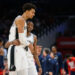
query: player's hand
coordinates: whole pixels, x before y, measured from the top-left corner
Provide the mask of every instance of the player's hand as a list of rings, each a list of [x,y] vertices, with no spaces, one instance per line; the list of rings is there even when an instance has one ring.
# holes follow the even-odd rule
[[[9,42],[6,42],[5,47],[6,48],[7,48],[13,43]]]
[[[20,45],[20,41],[18,39],[16,40],[15,40],[11,43],[14,45]]]
[[[42,68],[40,66],[39,71],[40,75],[42,74]]]

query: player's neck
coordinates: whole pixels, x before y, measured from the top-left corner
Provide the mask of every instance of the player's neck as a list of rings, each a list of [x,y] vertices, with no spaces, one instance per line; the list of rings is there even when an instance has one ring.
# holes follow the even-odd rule
[[[28,18],[26,15],[26,13],[23,13],[22,16],[24,19],[25,20],[29,19]]]
[[[31,32],[27,32],[27,37],[31,35]]]

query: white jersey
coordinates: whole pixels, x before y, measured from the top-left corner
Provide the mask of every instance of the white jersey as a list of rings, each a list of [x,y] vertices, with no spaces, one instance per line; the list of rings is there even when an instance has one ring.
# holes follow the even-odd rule
[[[31,33],[27,38],[27,41],[32,44],[34,44],[34,37],[35,35]],[[26,52],[27,54],[27,58],[29,58],[33,59],[33,54],[32,54],[30,49],[28,47],[28,51]]]
[[[27,25],[25,21],[24,32],[25,33],[18,33],[18,38],[21,44],[20,46],[24,47],[24,48],[30,44],[26,39],[27,39]],[[15,22],[15,20],[21,17],[22,16],[17,16],[12,25],[10,31],[9,38],[9,42],[14,41],[12,40],[16,40],[16,27],[17,29]]]
[[[28,43],[26,39],[28,38],[26,38],[27,34],[27,25],[25,21],[24,33],[23,34],[23,38],[21,35],[21,37],[19,35],[18,40],[20,37],[20,40],[23,40],[21,41],[25,43],[26,44],[22,44],[18,46],[15,46],[15,62],[16,70],[19,71],[17,70],[22,70],[26,68],[28,68],[27,58],[25,52],[26,54],[26,50],[24,49],[26,45],[27,47]],[[18,18],[17,16],[13,23],[10,30],[9,38],[9,42],[10,42],[14,40],[16,40],[16,27],[15,20],[21,17],[22,16],[18,16]],[[8,49],[8,68],[10,68],[10,56],[12,44]],[[21,63],[21,61],[22,61],[22,62]]]
[[[31,33],[30,36],[27,37],[27,41],[31,43],[32,45],[34,43],[34,39],[35,35]]]
[[[34,36],[32,33],[28,38],[27,35],[27,26],[25,21],[24,33],[20,35],[19,36],[19,40],[21,41],[21,45],[19,46],[15,46],[15,61],[16,71],[19,73],[15,74],[11,73],[13,74],[10,73],[9,75],[17,75],[17,74],[20,75],[38,75],[36,69],[33,56],[29,48],[28,47],[28,51],[27,51],[24,49],[26,45],[27,47],[31,42],[33,45],[34,41]],[[16,39],[16,26],[15,21],[14,21],[12,26],[10,30],[9,38],[9,42],[10,42]],[[8,53],[8,69],[10,66],[10,56],[11,48],[12,44],[9,48]],[[18,16],[15,20],[20,17],[22,16]],[[20,73],[20,71],[21,71],[21,72]]]
[[[28,75],[38,75],[37,72],[35,64],[35,61],[32,53],[31,52],[31,51],[28,47],[28,51],[26,53],[28,62],[29,68],[29,70]],[[27,37],[27,41],[32,44],[34,44],[34,39],[35,35],[31,33],[30,36]]]
[[[15,40],[16,38],[16,27],[15,20],[21,17],[22,16],[17,16],[14,21],[11,27],[9,37],[9,42]],[[24,34],[25,32],[25,38],[27,35],[27,25],[25,21]]]

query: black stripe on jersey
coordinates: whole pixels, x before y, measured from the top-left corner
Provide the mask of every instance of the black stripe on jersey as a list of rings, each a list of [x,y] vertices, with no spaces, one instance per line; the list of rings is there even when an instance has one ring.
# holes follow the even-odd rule
[[[14,44],[11,48],[10,55],[10,67],[9,71],[15,71],[16,70],[15,63],[15,59],[14,61],[15,57],[15,46]]]
[[[15,63],[15,46],[14,44],[11,48],[10,55],[10,69],[8,70],[12,71],[15,71],[16,70]],[[16,39],[20,38],[18,36],[18,28],[16,26],[16,35],[15,38],[16,36],[15,40]]]
[[[18,30],[17,26],[16,29],[16,39],[19,39]]]

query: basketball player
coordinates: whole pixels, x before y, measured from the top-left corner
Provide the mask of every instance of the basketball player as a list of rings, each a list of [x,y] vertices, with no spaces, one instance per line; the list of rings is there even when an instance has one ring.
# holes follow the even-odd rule
[[[31,50],[32,54],[31,53],[28,52],[28,53],[30,57],[30,54],[32,55],[33,54],[32,60],[33,58],[33,56],[39,68],[39,71],[41,75],[42,71],[41,67],[37,53],[36,47],[37,41],[37,36],[31,33],[31,31],[32,31],[34,27],[32,26],[34,26],[33,22],[29,21],[27,23],[28,27],[27,28],[27,41],[28,41],[33,44],[34,49],[33,50],[32,52]],[[33,64],[35,63],[32,63],[30,64],[34,66],[30,67],[32,72],[33,68],[33,67],[37,67]],[[30,63],[31,61],[31,60],[28,56]],[[31,74],[34,75],[34,74],[35,73]],[[34,69],[35,71],[35,68]],[[31,73],[31,72],[30,71],[30,73]],[[29,73],[29,75],[30,75],[30,74]]]
[[[29,42],[27,40],[27,36],[26,38],[27,34],[27,27],[26,20],[28,19],[32,19],[35,15],[35,9],[36,9],[35,5],[34,5],[30,3],[26,3],[25,5],[24,3],[23,9],[24,13],[23,14],[16,17],[10,30],[9,41],[10,43],[11,41],[11,43],[8,49],[8,66],[10,73],[9,71],[9,75],[18,75],[16,74],[21,75],[28,75],[28,65],[26,53],[27,49],[28,46],[30,49],[31,50],[33,50],[33,45]],[[16,46],[17,45],[13,44],[13,40],[14,42],[17,38],[19,43],[20,40],[20,44]],[[37,75],[36,73],[35,75]]]
[[[36,68],[35,65],[34,60],[35,58],[35,60],[39,67],[39,71],[41,75],[42,71],[41,66],[40,64],[36,50],[36,48],[34,48],[32,52],[29,48],[28,51],[25,53],[27,53],[26,56],[27,54],[28,64],[29,66],[28,71],[28,75],[31,75],[29,74],[33,75],[37,74]],[[33,47],[36,47],[37,39],[37,37],[33,34],[30,32],[33,30],[33,26],[34,26],[33,22],[29,21],[27,23],[27,41],[28,41],[33,44]],[[16,39],[16,42],[13,43],[18,44],[19,44],[19,43]],[[8,46],[10,45],[8,44],[7,42]],[[9,41],[9,43],[10,43],[10,42]],[[34,56],[34,59],[33,58]]]

